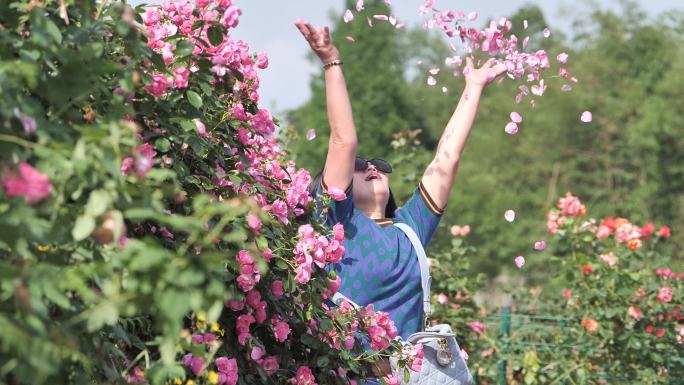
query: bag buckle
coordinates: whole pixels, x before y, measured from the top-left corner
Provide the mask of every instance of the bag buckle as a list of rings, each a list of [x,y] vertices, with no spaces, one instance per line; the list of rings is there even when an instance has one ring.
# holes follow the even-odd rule
[[[436,359],[438,363],[442,366],[448,366],[451,362],[453,358],[452,352],[449,349],[448,345],[448,341],[444,338],[440,338],[438,341],[439,348],[436,352]]]

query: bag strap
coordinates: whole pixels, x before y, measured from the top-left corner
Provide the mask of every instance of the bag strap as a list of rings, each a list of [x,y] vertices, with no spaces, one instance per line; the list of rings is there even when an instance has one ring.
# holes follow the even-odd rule
[[[333,295],[331,299],[334,304],[338,306],[341,306],[345,301],[350,303],[355,309],[357,309],[361,308],[360,306],[350,299],[338,291]]]
[[[431,313],[430,297],[431,277],[429,273],[429,268],[426,253],[419,238],[413,229],[406,224],[397,222],[392,224],[405,233],[411,242],[416,252],[419,262],[421,274],[421,283],[423,295],[423,309],[425,320],[429,317]],[[360,306],[350,299],[338,291],[331,298],[332,302],[339,306],[345,301],[349,302],[354,308],[360,308]]]
[[[397,222],[393,224],[407,235],[413,246],[418,257],[421,274],[421,282],[423,294],[423,311],[426,319],[431,315],[430,297],[431,277],[429,273],[429,267],[425,250],[419,238],[415,232],[411,227],[404,223]]]

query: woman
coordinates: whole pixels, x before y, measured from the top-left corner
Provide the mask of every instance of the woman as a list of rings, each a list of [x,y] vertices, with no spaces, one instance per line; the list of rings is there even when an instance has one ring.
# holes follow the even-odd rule
[[[330,128],[330,140],[324,168],[317,191],[334,189],[345,190],[345,199],[332,203],[326,218],[329,225],[343,223],[345,231],[345,256],[335,269],[342,282],[339,292],[360,305],[374,304],[375,309],[388,312],[396,327],[399,335],[404,338],[422,329],[423,312],[420,268],[415,250],[405,233],[391,224],[396,221],[406,223],[416,232],[423,246],[427,246],[447,203],[454,181],[460,157],[473,124],[482,92],[486,84],[505,71],[505,66],[490,59],[479,69],[474,68],[472,59],[468,58],[465,72],[466,86],[458,104],[442,135],[434,158],[427,168],[413,195],[402,207],[397,209],[389,188],[388,175],[393,170],[387,162],[377,159],[371,160],[357,157],[357,139],[351,106],[345,83],[339,52],[331,41],[328,28],[315,27],[304,21],[294,23],[323,64],[326,89],[327,112]],[[383,375],[388,371],[386,367],[376,375]]]

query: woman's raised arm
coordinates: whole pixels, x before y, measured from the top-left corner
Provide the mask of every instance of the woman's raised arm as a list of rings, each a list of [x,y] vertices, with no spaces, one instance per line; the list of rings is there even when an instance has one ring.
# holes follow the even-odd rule
[[[354,163],[357,146],[357,139],[351,106],[341,65],[329,65],[325,70],[325,77],[327,112],[330,129],[330,137],[323,177],[327,186],[345,190],[351,185],[354,169]],[[325,27],[321,28],[315,27],[304,21],[296,21],[296,26],[324,65],[330,63],[339,63],[340,55],[330,38],[329,28]]]
[[[439,210],[446,206],[455,178],[461,154],[464,148],[474,122],[479,104],[480,97],[484,87],[496,77],[505,71],[506,67],[502,64],[496,63],[492,58],[479,68],[474,68],[472,60],[469,56],[465,72],[466,85],[459,102],[440,139],[435,156],[423,175],[422,181],[423,185]]]

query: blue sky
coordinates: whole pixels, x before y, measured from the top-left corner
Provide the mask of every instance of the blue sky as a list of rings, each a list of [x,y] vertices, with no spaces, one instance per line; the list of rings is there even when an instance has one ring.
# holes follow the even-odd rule
[[[331,24],[329,15],[332,10],[341,15],[343,11],[344,0],[235,0],[235,4],[241,8],[243,13],[237,28],[231,32],[233,38],[245,40],[254,51],[262,51],[267,53],[270,63],[268,68],[260,72],[261,83],[260,92],[262,98],[260,105],[277,113],[283,110],[296,107],[306,101],[309,96],[309,81],[311,76],[321,73],[319,68],[305,59],[309,48],[293,24],[297,18],[302,18],[311,22],[315,25],[327,25]],[[435,0],[435,6],[439,9],[461,10],[465,12],[477,11],[481,20],[511,15],[521,6],[532,3],[541,7],[552,29],[569,30],[569,23],[577,13],[589,9],[591,4],[598,4],[605,9],[620,9],[620,2],[616,0],[587,1],[557,0]],[[398,19],[410,25],[417,23],[422,19],[417,10],[424,0],[391,0],[394,12]],[[684,0],[639,0],[635,2],[652,17],[673,9],[684,10]],[[134,4],[143,2],[135,0]],[[158,1],[146,1],[150,3]]]

